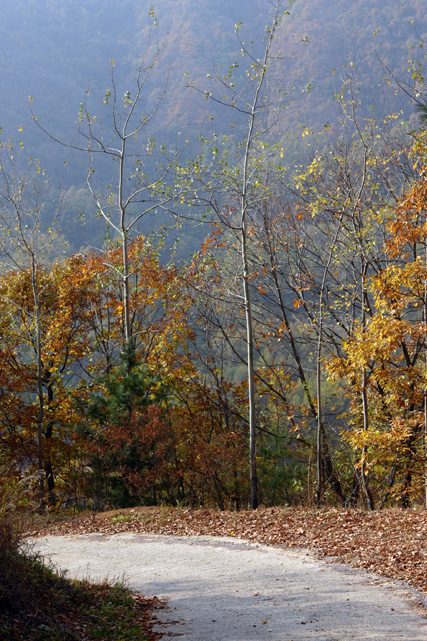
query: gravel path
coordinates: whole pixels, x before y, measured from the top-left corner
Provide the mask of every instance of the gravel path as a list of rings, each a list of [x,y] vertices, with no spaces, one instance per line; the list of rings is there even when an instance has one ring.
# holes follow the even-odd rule
[[[207,537],[175,537],[130,534],[110,535],[51,536],[34,540],[35,549],[48,558],[58,567],[69,571],[69,576],[81,578],[123,580],[132,588],[148,596],[168,599],[168,608],[158,613],[165,625],[161,629],[167,632],[165,640],[174,639],[177,634],[182,641],[348,641],[427,641],[427,618],[415,608],[405,589],[383,579],[337,564],[317,561],[310,553],[263,546],[229,538]]]

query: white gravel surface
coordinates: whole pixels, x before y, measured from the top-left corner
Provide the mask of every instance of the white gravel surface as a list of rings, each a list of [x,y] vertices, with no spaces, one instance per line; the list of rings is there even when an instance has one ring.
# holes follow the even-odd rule
[[[50,536],[33,541],[35,548],[59,568],[68,570],[69,576],[94,580],[123,580],[132,588],[146,595],[167,599],[168,607],[158,613],[164,624],[160,629],[166,632],[165,640],[177,638],[183,641],[360,641],[427,641],[427,619],[415,606],[406,589],[386,580],[337,564],[316,560],[311,553],[264,546],[230,538],[204,537],[175,537],[129,534],[109,536],[96,534],[73,536]]]

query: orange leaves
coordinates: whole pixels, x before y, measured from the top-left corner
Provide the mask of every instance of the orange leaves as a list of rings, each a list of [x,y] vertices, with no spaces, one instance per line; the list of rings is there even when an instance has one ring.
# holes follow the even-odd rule
[[[292,303],[294,308],[298,308],[304,306],[304,300],[300,298],[301,299],[293,299]]]
[[[343,378],[346,382],[346,392],[350,400],[349,422],[352,428],[346,434],[346,438],[353,448],[359,468],[369,473],[373,486],[384,487],[383,500],[394,493],[403,499],[421,494],[424,472],[422,463],[423,451],[422,435],[423,431],[426,375],[427,327],[426,321],[427,271],[426,249],[427,241],[427,182],[421,172],[419,179],[398,202],[393,220],[387,223],[384,244],[382,248],[385,266],[363,281],[367,294],[363,317],[355,325],[350,338],[343,344],[344,354],[331,359],[327,365],[330,375],[336,379]]]
[[[44,269],[38,268],[36,275],[39,305],[42,373],[42,395],[45,412],[43,455],[51,457],[49,462],[56,478],[63,478],[66,486],[79,466],[80,442],[75,433],[75,427],[83,421],[75,406],[74,396],[84,397],[86,385],[115,364],[123,345],[123,310],[120,248],[113,248],[103,254],[75,255]],[[8,441],[9,453],[19,464],[25,459],[25,467],[37,462],[34,441],[37,425],[37,408],[33,402],[40,392],[37,383],[37,347],[35,337],[35,305],[30,271],[11,271],[0,276],[0,295],[3,312],[0,319],[0,381],[3,391],[0,401],[0,418],[4,436],[6,426],[11,426]],[[129,247],[132,321],[138,360],[147,363],[154,374],[161,372],[168,384],[180,377],[187,339],[191,335],[186,318],[186,303],[176,267],[161,267],[155,251],[141,238],[137,238]],[[160,423],[152,420],[145,429],[160,430]],[[79,389],[75,394],[73,386]]]
[[[427,266],[425,262],[422,258],[418,258],[414,261],[402,265],[390,265],[385,269],[369,279],[368,284],[369,291],[373,293],[377,308],[385,313],[396,316],[400,315],[410,308],[420,307],[424,302],[425,290],[427,279]]]
[[[211,250],[218,248],[226,248],[226,243],[220,241],[219,239],[223,232],[222,227],[218,224],[212,223],[210,224],[211,230],[211,234],[205,238],[202,243],[200,252],[202,256],[206,254]]]
[[[413,168],[419,171],[419,178],[401,198],[398,203],[394,220],[388,224],[388,230],[390,234],[390,238],[387,242],[387,247],[389,252],[392,257],[396,257],[401,253],[410,251],[416,243],[425,244],[427,240],[427,221],[426,217],[427,205],[427,182],[425,178],[425,170],[424,163],[417,160]],[[425,158],[426,152],[426,146],[425,137],[420,136],[414,146],[414,151]]]
[[[170,452],[173,445],[173,434],[169,429],[161,410],[157,405],[150,405],[142,411],[135,408],[125,420],[117,419],[105,425],[92,442],[87,445],[88,452],[98,457],[102,465],[103,475],[115,475],[117,481],[119,475],[122,482],[133,496],[141,496],[153,488],[160,490],[162,486],[173,485],[173,480],[171,476],[171,468],[168,461]]]

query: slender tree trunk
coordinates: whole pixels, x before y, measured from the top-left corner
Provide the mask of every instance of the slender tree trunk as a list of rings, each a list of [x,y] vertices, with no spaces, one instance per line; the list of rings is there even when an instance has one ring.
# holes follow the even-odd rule
[[[317,437],[316,441],[317,447],[317,482],[316,503],[320,506],[324,492],[324,487],[325,481],[324,477],[323,454],[323,435],[325,431],[323,424],[322,401],[321,376],[321,364],[323,333],[323,297],[327,271],[330,261],[324,272],[320,294],[319,309],[318,336],[316,363],[316,380],[317,402]]]
[[[254,90],[249,99],[244,101],[245,105],[243,109],[238,109],[234,98],[229,106],[245,114],[247,127],[246,141],[244,141],[238,191],[240,204],[238,232],[239,236],[241,257],[243,300],[245,314],[248,382],[249,444],[251,499],[252,510],[258,508],[258,487],[256,461],[256,419],[255,400],[256,396],[255,381],[253,320],[249,282],[250,276],[247,244],[248,240],[247,226],[249,212],[252,205],[251,197],[257,190],[255,175],[259,176],[262,171],[264,161],[263,157],[264,151],[256,148],[257,137],[264,128],[256,126],[267,117],[269,109],[268,101],[263,99],[263,92],[270,59],[273,40],[283,14],[281,10],[282,0],[276,0],[272,2],[273,12],[271,26],[265,28],[265,47],[262,59],[255,60],[250,50],[245,48],[245,44],[241,40],[242,52],[247,54],[251,60],[250,67],[247,71],[249,81],[253,83]],[[253,201],[257,203],[257,198]]]
[[[49,506],[56,506],[55,484],[54,471],[52,463],[51,441],[53,434],[54,423],[52,421],[48,421],[45,430],[45,438],[46,450],[44,454],[44,467],[47,484],[47,501]],[[48,407],[52,405],[54,398],[54,394],[51,382],[50,381],[50,374],[45,374],[44,379],[44,383],[47,390],[47,401]]]
[[[123,230],[122,247],[123,274],[122,278],[123,288],[123,298],[124,320],[125,344],[126,350],[130,359],[133,349],[132,330],[130,312],[130,298],[129,275],[129,257],[128,236],[125,230]]]
[[[119,162],[119,185],[118,194],[120,210],[120,229],[122,237],[122,266],[123,272],[122,276],[123,290],[124,323],[125,339],[125,344],[127,355],[129,368],[132,359],[133,347],[132,331],[130,311],[129,260],[129,241],[128,237],[129,233],[126,227],[126,208],[124,192],[124,167],[126,155],[126,137],[123,137],[120,157]]]
[[[255,376],[254,365],[253,334],[253,324],[249,283],[247,252],[246,221],[242,222],[241,244],[243,268],[243,278],[244,300],[247,340],[248,391],[249,411],[250,445],[249,449],[250,469],[251,505],[252,509],[257,509],[258,505],[258,486],[257,475],[256,452],[256,422],[255,399]]]
[[[427,347],[425,347],[425,362],[424,387],[425,385],[424,394],[424,454],[425,476],[424,480],[425,490],[425,509],[427,509]],[[427,341],[427,279],[425,280],[424,303],[424,314],[425,336],[424,340]],[[425,245],[425,266],[427,270],[427,242]]]
[[[251,183],[250,174],[250,161],[254,140],[256,116],[261,91],[264,81],[267,62],[273,34],[271,33],[253,102],[250,108],[248,128],[243,161],[243,168],[241,186],[241,209],[240,216],[241,250],[243,273],[243,289],[246,329],[248,386],[249,424],[250,442],[249,446],[251,501],[251,509],[258,509],[258,486],[256,456],[256,438],[255,383],[253,337],[253,323],[249,283],[249,266],[247,246],[248,191]]]
[[[321,362],[323,341],[324,313],[324,302],[326,283],[342,222],[343,214],[340,215],[332,243],[330,247],[329,255],[323,273],[320,291],[319,306],[318,334],[316,367],[316,380],[317,402],[317,494],[316,501],[319,506],[324,492],[325,479],[324,478],[324,466],[323,462],[324,440],[326,441],[326,435],[323,422],[322,401],[321,370]]]
[[[316,441],[317,449],[317,484],[316,501],[317,505],[320,505],[324,492],[324,484],[323,461],[322,453],[323,449],[322,436],[322,406],[321,383],[321,370],[320,366],[321,354],[321,344],[323,328],[323,324],[322,311],[319,326],[319,331],[317,351],[316,381],[317,391],[317,437]]]
[[[424,392],[424,454],[425,476],[424,480],[425,490],[425,509],[427,509],[427,388]],[[427,369],[427,352],[426,354],[426,371]]]
[[[40,305],[37,284],[37,267],[34,256],[32,256],[31,265],[31,274],[35,316],[36,344],[36,358],[38,411],[37,414],[37,449],[38,469],[40,477],[39,481],[40,499],[40,506],[42,507],[44,499],[44,477],[43,454],[43,433],[44,411],[43,380],[42,348],[41,337]]]
[[[362,388],[361,392],[362,400],[363,422],[363,428],[366,435],[369,428],[368,401],[367,390],[367,375],[366,368],[364,365],[362,379]],[[374,510],[374,504],[372,495],[368,487],[365,469],[366,452],[367,450],[365,444],[362,449],[361,462],[361,481],[363,492],[370,510]],[[362,276],[362,326],[365,330],[366,320],[366,291],[365,287],[366,265],[363,263]]]

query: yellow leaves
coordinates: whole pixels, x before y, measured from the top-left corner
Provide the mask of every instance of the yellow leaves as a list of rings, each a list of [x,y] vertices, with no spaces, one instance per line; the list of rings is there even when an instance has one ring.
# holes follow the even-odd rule
[[[326,366],[330,379],[340,381],[345,384],[350,402],[350,408],[347,418],[351,426],[344,435],[356,452],[360,452],[356,465],[378,478],[389,472],[397,457],[405,456],[405,450],[411,455],[407,443],[419,433],[423,418],[422,411],[426,386],[425,355],[427,329],[422,313],[426,293],[427,267],[423,256],[409,261],[407,255],[406,262],[393,262],[384,269],[365,281],[368,292],[373,295],[373,302],[367,310],[366,319],[356,325],[351,337],[343,345],[344,354],[336,355],[327,362]],[[406,240],[411,230],[410,219],[402,216],[400,221],[401,227],[395,226],[397,233],[403,232]],[[367,414],[362,402],[363,396],[367,403]]]
[[[395,256],[406,247],[410,246],[417,242],[424,243],[427,238],[427,229],[425,212],[427,203],[427,185],[424,177],[425,171],[426,143],[420,139],[414,144],[414,153],[419,154],[413,163],[413,170],[419,172],[420,177],[400,199],[398,203],[397,215],[393,221],[389,224],[388,228],[392,238],[389,242],[389,253],[393,256]]]
[[[404,311],[410,305],[416,307],[423,303],[427,278],[427,267],[423,259],[417,258],[415,261],[409,262],[403,266],[399,265],[390,265],[380,273],[370,278],[367,283],[369,291],[374,295],[375,302],[377,309],[396,317]]]

